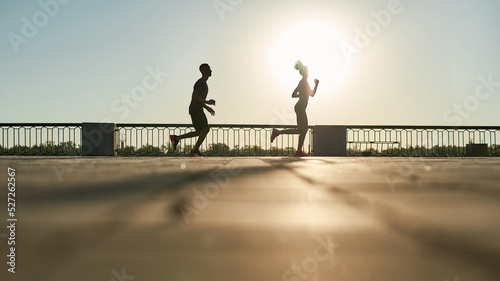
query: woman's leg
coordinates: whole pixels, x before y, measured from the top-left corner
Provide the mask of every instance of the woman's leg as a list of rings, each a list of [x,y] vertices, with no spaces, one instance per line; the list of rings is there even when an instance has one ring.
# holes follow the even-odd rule
[[[300,134],[300,124],[302,121],[300,116],[302,111],[303,110],[298,109],[298,108],[297,104],[294,109],[296,114],[297,124],[298,128],[296,129],[290,129],[279,131],[279,134]]]
[[[298,134],[300,133],[298,129],[293,129],[281,130],[273,129],[271,136],[271,144],[275,139],[275,138],[282,134]]]
[[[279,134],[300,134],[300,133],[299,129],[289,129],[280,131],[279,130]]]
[[[308,122],[307,115],[305,111],[304,111],[297,114],[298,127],[297,131],[298,131],[300,135],[299,136],[298,151],[302,151],[305,139],[308,129]]]

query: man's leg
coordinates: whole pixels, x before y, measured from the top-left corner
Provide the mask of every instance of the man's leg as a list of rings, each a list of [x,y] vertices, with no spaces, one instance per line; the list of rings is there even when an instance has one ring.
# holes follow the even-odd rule
[[[198,149],[201,145],[205,139],[210,130],[209,127],[206,127],[202,129],[199,134],[199,137],[196,143],[196,148]]]
[[[178,143],[183,139],[195,137],[200,135],[201,131],[200,129],[199,118],[197,115],[192,115],[190,114],[195,131],[191,132],[181,135],[171,135],[170,138],[174,150],[176,150]]]
[[[176,136],[175,137],[176,140],[180,140],[182,139],[195,137],[200,135],[201,132],[195,131],[188,133],[182,135]]]
[[[191,152],[196,152],[200,155],[199,148],[205,139],[207,135],[210,130],[208,125],[208,121],[205,114],[202,111],[200,114],[192,115],[193,123],[198,134],[198,139],[196,143]]]

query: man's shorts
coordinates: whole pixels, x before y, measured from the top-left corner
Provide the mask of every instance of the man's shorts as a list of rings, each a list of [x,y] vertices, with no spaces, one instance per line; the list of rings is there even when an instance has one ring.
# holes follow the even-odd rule
[[[203,111],[199,113],[190,113],[192,121],[194,127],[197,132],[200,131],[205,128],[209,128],[207,118]]]

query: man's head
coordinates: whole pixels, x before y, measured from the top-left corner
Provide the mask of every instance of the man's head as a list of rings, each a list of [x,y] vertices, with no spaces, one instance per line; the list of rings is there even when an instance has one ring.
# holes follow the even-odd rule
[[[212,73],[212,71],[210,67],[207,63],[204,63],[200,65],[199,69],[203,76],[206,77],[210,77]]]

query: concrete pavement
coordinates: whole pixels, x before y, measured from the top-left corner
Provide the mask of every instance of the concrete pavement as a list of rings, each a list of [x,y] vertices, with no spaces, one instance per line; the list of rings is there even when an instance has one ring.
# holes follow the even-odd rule
[[[0,232],[0,260],[4,265],[0,274],[1,280],[151,280],[155,281],[168,280],[290,280],[427,280],[497,280],[500,276],[498,264],[500,260],[500,158],[193,158],[123,158],[115,157],[93,158],[69,157],[0,157],[1,181],[5,183],[1,193],[0,223],[5,225]],[[7,257],[9,253],[7,219],[8,167],[15,169],[16,195],[16,274],[8,273]]]

